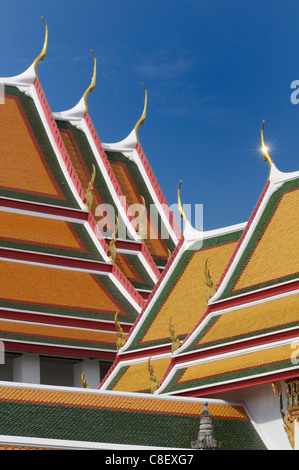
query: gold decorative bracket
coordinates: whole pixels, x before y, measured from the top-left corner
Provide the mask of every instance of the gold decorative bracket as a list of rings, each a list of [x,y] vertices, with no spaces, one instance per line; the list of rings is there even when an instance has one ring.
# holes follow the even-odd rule
[[[48,39],[48,28],[46,22],[42,16],[41,18],[45,26],[45,38],[43,48],[41,52],[38,56],[33,62],[36,75],[37,75],[37,67],[38,63],[42,60],[44,61],[46,56],[47,51]]]
[[[115,315],[115,323],[117,334],[117,344],[116,342],[117,351],[118,351],[123,347],[126,342],[126,337],[125,335],[118,319],[118,313],[119,313],[118,311]]]
[[[88,94],[94,92],[94,90],[96,82],[96,67],[97,63],[96,62],[96,58],[94,53],[92,49],[91,52],[94,58],[94,67],[93,74],[91,82],[89,86],[86,90],[83,95],[84,101],[85,101],[86,111],[88,111],[87,98]]]
[[[283,408],[282,389],[280,382],[276,382],[272,383],[274,395],[278,396],[279,400],[281,417],[282,417],[284,431],[286,432],[289,441],[293,450],[295,447],[295,425],[299,410],[298,396],[299,394],[299,379],[294,379],[285,381],[288,390],[286,394],[287,404],[287,413],[285,413]]]
[[[168,323],[170,333],[170,337],[172,342],[172,352],[176,351],[180,346],[180,342],[174,330],[173,326],[171,322],[172,318],[169,319],[169,325]]]
[[[94,164],[92,164],[93,170],[92,174],[91,179],[86,190],[84,191],[85,203],[86,208],[90,211],[92,207],[93,199],[93,193],[94,183],[96,175],[96,170]]]
[[[87,384],[85,377],[85,371],[84,371],[81,376],[81,381],[83,388],[89,388],[89,386]]]
[[[160,386],[159,380],[154,372],[153,368],[151,364],[151,357],[148,358],[148,364],[147,362],[149,375],[150,377],[151,385],[150,390],[152,395]]]
[[[212,297],[213,297],[216,292],[216,288],[212,280],[208,267],[208,260],[206,260],[204,264],[204,272],[206,280],[205,284],[206,284],[207,288],[206,295],[206,299],[208,303],[210,299]]]
[[[119,217],[115,216],[116,223],[115,224],[115,230],[108,247],[109,256],[111,261],[114,263],[116,259],[117,254],[116,245],[118,229],[118,218]]]
[[[147,90],[144,84],[142,82],[142,85],[145,91],[145,95],[144,108],[141,116],[135,126],[135,131],[138,144],[139,142],[139,138],[138,133],[140,125],[144,125],[145,119],[146,119],[147,103]]]
[[[139,214],[139,222],[136,228],[138,235],[140,240],[145,240],[147,236],[147,220],[146,216],[147,212],[145,200],[143,196],[141,194],[142,204],[143,206]]]

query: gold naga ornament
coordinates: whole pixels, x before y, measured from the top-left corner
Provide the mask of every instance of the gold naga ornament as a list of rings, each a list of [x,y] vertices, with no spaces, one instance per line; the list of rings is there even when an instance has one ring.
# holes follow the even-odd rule
[[[108,247],[109,257],[112,262],[115,263],[116,258],[117,254],[116,243],[117,239],[118,227],[118,218],[119,217],[115,216],[116,221],[115,226],[115,230]]]
[[[148,363],[147,363],[149,375],[150,377],[151,385],[150,390],[152,395],[160,386],[159,380],[154,372],[153,368],[151,364],[151,357],[148,358]]]
[[[115,322],[117,333],[117,341],[116,345],[117,349],[117,352],[123,347],[126,342],[126,337],[124,333],[123,332],[122,328],[118,319],[118,313],[119,313],[118,311],[115,315]]]
[[[48,28],[46,22],[42,16],[41,18],[45,26],[45,38],[43,47],[41,52],[36,58],[33,63],[36,75],[37,75],[37,66],[38,64],[41,60],[44,61],[46,56],[47,51],[48,39]]]
[[[143,196],[141,194],[142,204],[143,206],[140,212],[139,217],[139,222],[137,225],[136,230],[138,234],[140,240],[142,240],[146,239],[147,235],[147,220],[146,215],[147,213],[145,200]]]
[[[206,280],[205,283],[207,287],[206,296],[207,304],[212,296],[213,297],[216,292],[216,288],[212,280],[208,267],[208,259],[207,259],[204,264],[204,272]]]
[[[139,138],[138,133],[140,125],[144,125],[146,117],[147,105],[147,91],[145,86],[142,82],[142,85],[145,91],[145,95],[144,108],[142,114],[140,118],[137,122],[135,126],[135,131],[138,144],[139,142]]]
[[[85,371],[84,371],[81,376],[81,381],[83,388],[89,388],[89,386],[87,384],[85,377]]]
[[[272,163],[273,165],[273,161],[269,154],[268,149],[269,148],[265,145],[263,133],[264,129],[265,121],[264,119],[263,122],[261,130],[261,151],[265,162],[268,161],[269,165],[269,170],[268,179],[270,174]]]
[[[170,337],[172,342],[172,352],[176,351],[180,346],[180,342],[173,328],[173,326],[171,322],[172,318],[169,319],[169,325],[168,323],[170,333]]]
[[[282,389],[280,382],[275,382],[271,384],[275,396],[278,396],[280,404],[280,411],[283,422],[284,431],[286,432],[289,441],[293,450],[295,447],[295,427],[296,417],[292,416],[291,412],[294,411],[290,405],[290,397],[292,396],[292,392],[287,394],[288,400],[288,405],[287,416],[285,413],[283,408]],[[296,382],[296,387],[299,383],[299,380],[295,381],[289,380],[291,381],[286,381],[289,391],[291,390],[293,382]],[[297,404],[295,411],[298,413],[299,409]],[[298,391],[296,394],[298,398]]]
[[[83,95],[84,100],[86,109],[86,112],[88,112],[87,97],[89,93],[93,93],[95,88],[96,80],[96,58],[94,53],[92,49],[91,52],[94,58],[94,67],[93,74],[91,82],[89,86],[86,90]]]
[[[93,170],[92,174],[91,179],[86,190],[84,192],[85,203],[85,207],[90,211],[92,207],[93,201],[93,195],[94,183],[96,175],[96,170],[94,164],[92,164]]]

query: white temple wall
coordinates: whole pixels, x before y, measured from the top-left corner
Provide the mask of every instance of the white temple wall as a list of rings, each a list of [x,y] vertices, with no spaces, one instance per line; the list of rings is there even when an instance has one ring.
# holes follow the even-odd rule
[[[265,444],[269,450],[292,450],[291,446],[283,427],[283,423],[280,411],[280,406],[278,397],[274,395],[271,383],[223,393],[216,396],[213,395],[213,398],[220,398],[227,401],[243,402],[245,405],[248,413]],[[281,382],[283,392],[283,396],[285,396],[286,390],[284,383]],[[284,410],[286,413],[285,399],[284,401]]]

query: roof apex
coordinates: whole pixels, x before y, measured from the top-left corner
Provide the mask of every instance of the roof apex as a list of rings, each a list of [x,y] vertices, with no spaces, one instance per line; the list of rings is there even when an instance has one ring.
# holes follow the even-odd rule
[[[289,172],[283,172],[278,169],[274,163],[271,164],[271,165],[269,177],[269,182],[274,184],[279,183],[280,183],[296,178],[298,178],[299,174],[299,171]]]
[[[82,97],[78,103],[72,108],[68,110],[60,112],[53,112],[53,117],[57,120],[69,121],[72,124],[76,127],[78,127],[84,118],[87,111],[86,104],[84,97],[82,95]]]
[[[0,78],[0,83],[4,83],[3,84],[15,86],[22,89],[30,86],[33,85],[36,79],[36,75],[34,63],[32,63],[24,72],[18,75],[11,77]]]
[[[131,131],[131,132],[126,138],[121,141],[114,143],[102,143],[104,150],[120,152],[124,154],[125,156],[129,156],[136,148],[138,143],[136,135],[135,128]]]

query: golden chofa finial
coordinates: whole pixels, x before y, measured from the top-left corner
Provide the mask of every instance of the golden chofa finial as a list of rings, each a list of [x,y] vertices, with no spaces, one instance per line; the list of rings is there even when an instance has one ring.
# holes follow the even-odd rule
[[[144,125],[145,120],[146,116],[147,106],[147,91],[145,86],[142,82],[142,85],[145,91],[145,98],[144,107],[142,115],[138,121],[135,126],[135,130],[137,141],[138,143],[139,141],[138,133],[139,127],[140,125]]]
[[[45,26],[45,36],[44,45],[42,50],[38,57],[33,62],[36,75],[37,75],[37,67],[38,63],[42,60],[44,61],[46,56],[47,51],[48,39],[48,28],[46,23],[43,17],[41,17],[42,20]]]
[[[265,120],[263,120],[263,122],[261,130],[261,151],[264,158],[264,161],[268,161],[270,166],[269,173],[270,173],[271,166],[273,162],[272,158],[270,156],[268,151],[268,147],[265,145],[263,133],[265,122]]]
[[[184,226],[187,221],[187,218],[183,209],[182,202],[181,204],[180,189],[182,184],[182,180],[181,179],[179,184],[178,191],[178,211],[180,215],[180,217],[184,219]],[[183,229],[184,231],[184,228]]]
[[[123,347],[126,342],[126,337],[125,335],[118,319],[118,313],[119,313],[118,311],[115,315],[115,323],[117,334],[117,344],[116,342],[117,351],[118,351]]]
[[[89,93],[93,93],[94,91],[96,80],[96,58],[94,53],[92,49],[91,52],[94,58],[94,67],[93,74],[91,82],[89,86],[86,90],[83,96],[84,98],[86,109],[86,111],[88,111],[87,98],[87,97]]]

